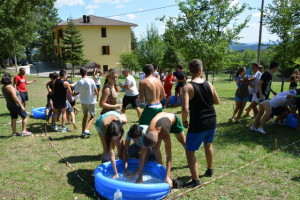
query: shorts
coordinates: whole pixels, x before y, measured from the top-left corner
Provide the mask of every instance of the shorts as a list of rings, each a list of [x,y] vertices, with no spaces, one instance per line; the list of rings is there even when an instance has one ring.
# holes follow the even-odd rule
[[[56,109],[63,109],[67,108],[67,104],[66,101],[61,101],[63,102],[57,101],[53,101],[53,108]]]
[[[252,102],[254,102],[258,104],[260,101],[259,97],[258,99],[257,96],[258,95],[254,94],[253,93]]]
[[[99,89],[100,89],[100,85],[96,85],[96,88]]]
[[[138,95],[134,96],[129,96],[125,95],[122,101],[123,102],[122,104],[122,108],[124,108],[124,109],[130,104],[131,104],[133,108],[139,107],[138,106]]]
[[[19,115],[22,119],[25,119],[27,117],[27,113],[26,111],[21,109],[21,107],[17,106],[7,106],[8,109],[10,113],[11,119],[17,119]]]
[[[272,108],[272,112],[271,117],[276,116],[278,116],[287,111],[287,108],[285,107],[278,107],[276,108]]]
[[[203,141],[205,146],[209,143],[212,143],[214,138],[215,132],[216,134],[216,129],[212,129],[197,133],[187,133],[186,140],[186,150],[189,151],[197,151],[200,147]]]
[[[182,82],[178,83],[177,82],[175,89],[175,91],[179,93],[181,87],[182,87],[186,84]]]
[[[248,99],[249,102],[252,102],[253,94],[249,94]]]
[[[140,153],[141,149],[141,147],[134,143],[130,145],[128,149],[128,152],[129,158],[139,158]],[[155,155],[152,149],[153,148],[149,148],[150,153],[149,154],[148,161],[151,161],[156,162]]]
[[[144,109],[140,118],[139,125],[149,125],[151,121],[158,113],[163,111],[162,107],[160,108],[152,108],[148,106],[147,105]]]
[[[28,97],[28,93],[26,92],[20,92],[20,96],[22,101],[22,103],[28,101],[29,100]]]
[[[235,96],[235,101],[240,101],[247,102],[248,101],[248,97],[240,98],[242,97]]]
[[[67,103],[67,112],[74,112],[74,111],[70,103],[67,101],[66,105]]]
[[[76,100],[69,102],[72,107],[74,107],[76,103]]]
[[[170,90],[173,88],[167,89],[165,87],[165,93],[167,98],[171,96],[172,95],[172,91]]]
[[[92,115],[90,116],[95,116],[96,114],[96,109],[95,104],[81,104],[83,113],[85,115],[89,113]]]
[[[175,121],[174,125],[172,125],[170,129],[170,133],[178,134],[182,132],[184,129],[182,122],[176,114],[175,117],[176,121]]]

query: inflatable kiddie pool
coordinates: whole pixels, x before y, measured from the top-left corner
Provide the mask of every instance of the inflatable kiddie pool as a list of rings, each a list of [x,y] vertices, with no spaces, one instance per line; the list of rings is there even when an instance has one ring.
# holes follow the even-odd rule
[[[176,105],[176,101],[175,103],[176,98],[175,95],[172,95],[169,102],[170,105]],[[161,103],[163,105],[165,105],[166,101],[166,98],[162,100]],[[178,98],[178,104],[181,104],[181,100],[179,95]]]
[[[157,200],[166,197],[170,190],[170,188],[168,184],[164,182],[166,174],[166,169],[161,165],[157,163],[149,161],[145,164],[144,170],[143,177],[144,182],[139,184],[134,183],[137,178],[137,175],[134,179],[130,180],[124,176],[124,165],[123,160],[117,160],[116,163],[120,179],[112,179],[113,174],[113,170],[110,162],[106,162],[100,165],[96,168],[94,172],[95,186],[97,192],[102,196],[108,199],[114,199],[114,193],[119,189],[122,193],[122,200]],[[138,168],[139,160],[137,159],[128,159],[128,168],[131,173]],[[125,182],[129,180],[131,182]]]
[[[286,125],[289,127],[294,128],[298,128],[298,123],[297,114],[289,114],[285,121]]]
[[[38,107],[40,108],[36,108],[32,109],[32,117],[38,119],[46,119],[47,116],[46,115],[45,109],[47,108],[43,107]]]

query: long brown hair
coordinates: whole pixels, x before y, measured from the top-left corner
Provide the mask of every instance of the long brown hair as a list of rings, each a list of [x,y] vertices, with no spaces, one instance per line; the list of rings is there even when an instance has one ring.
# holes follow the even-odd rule
[[[105,86],[108,82],[109,77],[114,75],[114,74],[118,75],[118,73],[114,70],[116,69],[111,68],[113,69],[109,69],[107,74],[106,77],[104,84]],[[115,82],[114,87],[117,92],[120,92],[120,90],[118,86],[117,87],[117,82],[116,84]]]

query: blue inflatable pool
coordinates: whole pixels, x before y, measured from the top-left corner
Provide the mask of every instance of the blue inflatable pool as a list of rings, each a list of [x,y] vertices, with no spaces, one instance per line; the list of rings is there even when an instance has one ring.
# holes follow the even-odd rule
[[[174,94],[173,96],[171,96],[169,103],[171,105],[175,105],[176,104],[175,99],[176,101],[175,96]],[[162,105],[165,105],[166,101],[166,99],[163,99],[161,102]],[[179,95],[178,98],[178,104],[181,104],[181,100]]]
[[[38,119],[46,119],[46,114],[45,109],[47,108],[43,107],[38,107],[40,108],[36,108],[32,109],[32,117]]]
[[[286,125],[289,127],[293,128],[297,128],[298,126],[298,122],[297,115],[295,114],[289,114],[285,121]]]
[[[103,163],[96,168],[94,172],[95,182],[95,187],[98,193],[102,196],[108,199],[114,199],[114,193],[119,189],[122,193],[123,200],[157,200],[166,197],[169,192],[170,188],[168,184],[164,182],[166,174],[166,169],[161,165],[154,162],[148,161],[144,168],[144,174],[150,174],[160,181],[160,183],[149,183],[145,182],[140,184],[137,184],[133,182],[124,182],[120,180],[110,178],[113,174],[113,170],[110,162]],[[134,171],[138,168],[139,160],[137,159],[129,159],[128,163],[130,171]],[[123,173],[124,169],[124,165],[123,160],[117,160],[116,163],[119,175]]]

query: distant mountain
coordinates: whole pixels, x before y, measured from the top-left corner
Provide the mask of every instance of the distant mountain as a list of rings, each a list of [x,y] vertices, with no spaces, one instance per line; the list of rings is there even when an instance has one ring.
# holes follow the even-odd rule
[[[229,48],[233,50],[242,51],[248,49],[253,50],[257,50],[258,46],[258,44],[254,43],[240,43],[238,44],[233,44],[228,47],[231,47]],[[269,43],[267,44],[263,44],[261,47],[262,50],[267,49],[270,45],[274,45]]]

